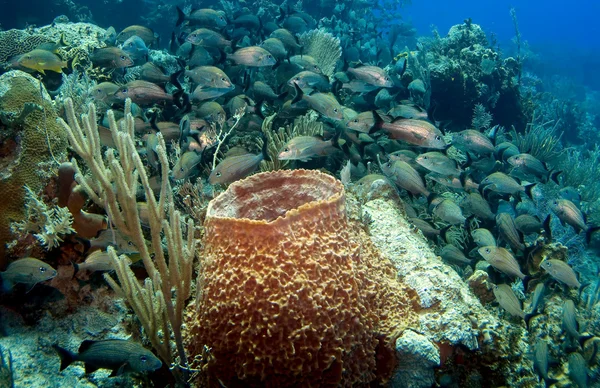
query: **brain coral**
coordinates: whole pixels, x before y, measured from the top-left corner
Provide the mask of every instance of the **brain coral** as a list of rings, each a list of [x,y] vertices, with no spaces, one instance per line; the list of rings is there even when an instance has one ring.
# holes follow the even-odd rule
[[[203,356],[204,365],[196,365],[204,370],[208,385],[289,387],[306,386],[346,386],[386,381],[396,361],[392,352],[394,339],[408,326],[416,324],[415,297],[397,280],[394,268],[374,247],[364,231],[346,217],[344,185],[333,177],[316,171],[300,170],[281,170],[258,174],[233,184],[209,204],[206,218],[203,260],[195,305],[187,310],[186,346],[195,363]]]
[[[6,31],[0,31],[0,63],[4,63],[11,57],[28,52],[32,50],[41,44],[51,42],[53,40],[41,34],[33,34],[27,31],[14,29]]]
[[[0,191],[3,199],[0,204],[0,268],[2,268],[4,252],[4,244],[12,239],[9,228],[10,222],[21,220],[23,216],[24,184],[37,193],[46,184],[53,161],[49,144],[55,157],[59,160],[66,157],[67,140],[66,135],[56,121],[56,114],[50,97],[38,80],[21,71],[11,71],[0,76],[0,138],[3,146],[0,150]],[[22,115],[23,110],[32,103],[38,106],[26,115]]]

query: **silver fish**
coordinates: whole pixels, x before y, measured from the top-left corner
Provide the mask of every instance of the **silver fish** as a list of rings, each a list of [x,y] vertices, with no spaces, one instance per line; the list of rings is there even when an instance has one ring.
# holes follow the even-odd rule
[[[486,246],[478,249],[479,254],[493,267],[506,275],[519,278],[523,280],[527,277],[521,271],[518,262],[510,252],[503,247],[491,246]]]
[[[318,137],[310,136],[297,136],[289,141],[280,151],[278,155],[278,160],[294,160],[307,161],[313,158],[326,156],[338,150],[338,149],[335,143],[336,139],[334,138],[330,140],[326,141]]]
[[[264,157],[263,153],[257,154],[250,154],[228,157],[219,163],[211,173],[209,177],[209,183],[213,185],[231,183],[247,176],[256,170]]]
[[[11,263],[4,272],[0,272],[0,277],[2,280],[4,290],[10,291],[13,288],[15,284],[24,284],[29,287],[29,290],[33,288],[36,284],[53,278],[57,275],[57,271],[50,265],[36,258],[29,257],[16,260]]]
[[[565,262],[561,260],[555,259],[545,259],[540,265],[540,267],[550,274],[553,278],[570,287],[579,289],[581,285],[574,270]]]

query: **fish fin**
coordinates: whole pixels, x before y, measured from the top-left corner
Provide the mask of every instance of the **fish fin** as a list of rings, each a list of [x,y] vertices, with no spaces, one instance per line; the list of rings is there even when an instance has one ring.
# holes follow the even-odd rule
[[[66,368],[70,365],[75,361],[76,361],[77,354],[74,353],[57,345],[57,344],[52,345],[52,346],[58,354],[60,358],[61,362],[60,367],[60,371],[64,370]]]
[[[551,214],[548,214],[548,215],[545,220],[544,219],[543,226],[544,232],[549,240],[552,241],[551,221]]]
[[[74,270],[73,274],[72,279],[76,277],[75,276],[79,270],[79,265],[77,263],[71,262],[71,263],[73,266]]]
[[[99,369],[99,367],[88,363],[85,363],[85,374],[90,374],[94,372]]]
[[[90,340],[84,340],[81,344],[78,350],[79,353],[82,353],[89,349],[92,345],[96,343],[98,341]]]
[[[522,280],[523,288],[525,292],[527,292],[528,286],[528,284],[532,278],[528,275],[525,275]]]
[[[448,231],[452,226],[453,225],[448,225],[446,226],[440,230],[440,235],[443,239],[446,243],[447,241],[446,235]]]
[[[45,69],[36,69],[38,72],[44,75],[46,75],[45,71],[43,70]]]
[[[530,328],[530,323],[531,319],[537,316],[542,314],[543,313],[536,312],[532,312],[524,315],[524,319],[526,326],[527,330],[531,329]]]
[[[586,241],[586,242],[588,245],[590,244],[593,233],[599,230],[600,230],[600,227],[591,227],[589,228],[588,228],[585,235]]]
[[[291,104],[294,104],[298,102],[303,99],[304,94],[301,89],[296,82],[293,82],[294,87],[296,92],[296,95],[292,101]]]
[[[123,363],[119,368],[115,369],[114,369],[109,377],[112,377],[119,376],[125,373],[127,368],[128,363]]]
[[[557,384],[559,381],[559,380],[551,378],[544,378],[545,387],[548,388],[552,386],[553,385]]]
[[[185,13],[183,12],[179,6],[176,7],[177,11],[178,17],[176,24],[177,28],[179,26],[185,21],[186,17]]]
[[[175,86],[178,90],[183,90],[183,88],[179,81],[179,77],[185,72],[185,68],[182,69],[174,73],[170,76],[170,83]]]
[[[537,183],[531,183],[533,184],[526,185],[525,188],[525,194],[532,200],[533,200],[532,191],[537,185]]]
[[[550,173],[549,178],[548,180],[552,180],[553,181],[557,184],[560,184],[558,180],[558,177],[564,172],[562,171],[555,171]]]

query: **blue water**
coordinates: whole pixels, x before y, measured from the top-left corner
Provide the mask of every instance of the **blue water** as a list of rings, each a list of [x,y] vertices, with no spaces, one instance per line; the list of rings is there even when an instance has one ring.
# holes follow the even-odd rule
[[[488,36],[494,32],[504,52],[511,52],[515,49],[512,42],[515,32],[509,9],[515,8],[522,38],[536,54],[540,55],[544,66],[534,69],[538,73],[560,74],[572,78],[588,87],[600,90],[600,77],[597,70],[600,65],[600,27],[597,22],[600,11],[600,2],[589,0],[569,2],[555,0],[543,1],[521,1],[495,0],[479,1],[475,0],[465,1],[416,0],[404,8],[405,21],[410,21],[418,31],[418,35],[430,35],[433,25],[443,37],[452,26],[470,17],[474,23],[481,25]]]

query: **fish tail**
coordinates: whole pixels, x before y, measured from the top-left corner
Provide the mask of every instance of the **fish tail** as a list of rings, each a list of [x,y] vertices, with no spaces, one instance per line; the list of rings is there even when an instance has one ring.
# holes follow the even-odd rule
[[[548,214],[548,215],[544,221],[543,224],[544,233],[545,233],[547,238],[551,241],[552,240],[551,221],[551,214]]]
[[[71,262],[73,266],[74,270],[73,275],[73,279],[78,272],[79,270],[80,269],[78,264],[77,263]]]
[[[560,381],[559,380],[547,377],[549,378],[543,378],[545,385],[545,387],[548,388],[555,384],[556,384]]]
[[[181,8],[177,6],[176,8],[177,10],[178,18],[176,24],[176,26],[179,26],[185,21],[186,17],[185,13],[181,10]]]
[[[524,315],[524,319],[526,326],[527,330],[530,330],[530,323],[531,319],[539,315],[541,315],[541,313],[534,311],[530,313]]]
[[[291,104],[294,104],[298,102],[303,99],[304,94],[301,89],[296,82],[293,82],[294,87],[296,91],[296,95],[292,101]]]
[[[76,359],[77,355],[74,353],[55,344],[51,346],[55,349],[59,356],[61,360],[60,371],[64,370],[66,368],[73,363]]]
[[[533,184],[526,185],[525,188],[525,194],[532,200],[533,200],[532,191],[534,187],[538,184],[536,183],[531,183]]]
[[[558,185],[559,183],[558,178],[562,173],[564,171],[554,171],[549,173],[548,180],[552,180],[553,181]]]
[[[183,88],[179,81],[179,77],[185,72],[185,68],[182,69],[174,73],[170,76],[170,83],[175,86],[178,90],[183,90]]]
[[[596,231],[600,230],[600,227],[596,226],[597,227],[589,227],[586,231],[585,237],[586,239],[586,243],[589,245],[591,241],[593,233],[597,232]]]
[[[532,279],[531,276],[527,275],[525,275],[522,279],[523,287],[525,291],[526,292],[527,292],[528,284],[531,279]]]

